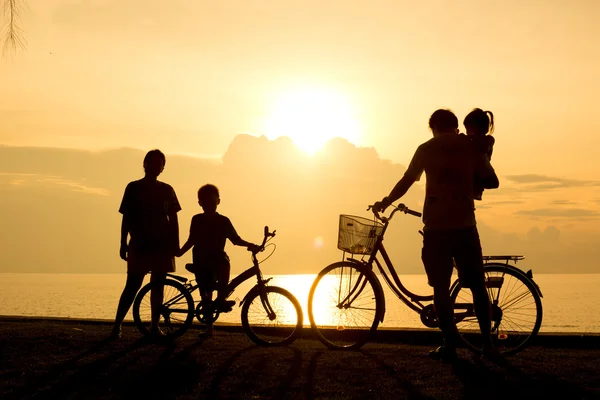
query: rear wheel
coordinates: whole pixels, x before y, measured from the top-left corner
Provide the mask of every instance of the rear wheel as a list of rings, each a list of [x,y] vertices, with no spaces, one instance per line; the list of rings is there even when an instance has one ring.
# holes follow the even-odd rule
[[[134,302],[133,309],[133,315],[135,324],[142,334],[147,335],[152,335],[151,324],[152,319],[151,294],[153,290],[162,291],[163,295],[162,302],[158,311],[159,317],[159,328],[166,334],[168,338],[176,338],[184,334],[191,325],[194,317],[194,302],[192,297],[188,290],[180,283],[173,280],[168,279],[151,282],[144,286],[139,292]]]
[[[484,267],[486,287],[491,305],[492,326],[491,330],[493,345],[503,354],[511,354],[520,351],[539,331],[543,315],[541,299],[537,289],[532,281],[521,271],[501,265],[488,265]],[[482,341],[478,321],[475,315],[471,291],[464,288],[458,283],[450,295],[454,304],[456,325],[466,346],[473,351],[480,351],[482,347]]]
[[[296,298],[289,292],[283,288],[271,286],[266,286],[264,289],[265,297],[261,296],[261,289],[255,287],[245,300],[241,310],[242,325],[249,338],[259,345],[266,346],[284,345],[292,343],[295,339],[296,335],[303,325],[303,316],[300,304]]]
[[[350,349],[359,348],[369,340],[377,328],[384,308],[384,296],[376,276],[368,269],[360,264],[342,261],[328,266],[319,273],[310,290],[308,301],[308,313],[312,328],[320,341],[330,348],[335,349]]]

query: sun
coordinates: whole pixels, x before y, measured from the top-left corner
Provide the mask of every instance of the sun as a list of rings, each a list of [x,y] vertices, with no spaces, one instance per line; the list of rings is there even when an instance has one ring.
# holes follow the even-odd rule
[[[275,104],[269,117],[265,122],[264,133],[270,140],[283,136],[287,136],[301,149],[309,154],[315,154],[323,147],[326,142],[335,137],[341,137],[357,145],[360,134],[360,124],[355,111],[345,97],[334,91],[314,89],[302,89],[288,92],[280,97]]]

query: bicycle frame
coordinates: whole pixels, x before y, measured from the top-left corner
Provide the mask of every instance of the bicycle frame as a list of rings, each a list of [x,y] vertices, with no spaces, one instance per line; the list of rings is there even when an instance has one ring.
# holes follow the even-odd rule
[[[373,264],[377,265],[377,269],[391,290],[404,304],[417,313],[421,313],[429,304],[423,304],[423,302],[433,302],[433,295],[428,295],[424,296],[412,292],[403,285],[399,276],[383,244],[384,237],[390,222],[393,216],[397,211],[401,211],[415,215],[420,216],[420,214],[409,209],[401,204],[392,211],[388,217],[380,217],[376,212],[375,217],[383,222],[383,228],[381,234],[376,238],[376,242],[370,255],[367,261],[348,258],[347,261],[355,262],[365,266],[373,272]],[[514,255],[509,255],[505,256],[483,256],[484,266],[501,265],[516,272],[531,281],[536,289],[541,298],[543,297],[540,289],[533,279],[531,270],[525,272],[510,264],[511,261],[515,263],[520,260],[524,260],[524,256]],[[461,319],[465,317],[475,315],[472,306],[458,305],[458,309],[465,308],[466,312],[455,314],[455,318]],[[359,288],[360,283],[360,279],[344,301],[351,301],[351,296],[358,296],[363,287]],[[451,293],[458,284],[457,279],[450,288]],[[385,311],[385,306],[379,320],[383,322]],[[495,285],[494,281],[488,284]],[[356,295],[353,294],[357,291]]]
[[[433,302],[433,295],[429,295],[425,296],[414,293],[409,290],[403,285],[399,276],[383,244],[383,240],[391,219],[396,211],[400,211],[400,208],[395,208],[388,218],[380,218],[384,224],[382,232],[377,238],[372,252],[367,262],[351,258],[348,260],[361,263],[365,265],[372,271],[375,263],[379,272],[394,294],[406,305],[415,312],[419,313],[428,305],[421,302]],[[379,258],[378,255],[382,257],[382,262]],[[383,321],[383,314],[380,319]]]
[[[250,294],[255,290],[260,290],[262,294],[266,285],[272,278],[264,280],[260,269],[258,260],[255,252],[252,252],[252,260],[253,266],[242,272],[234,278],[229,281],[227,288],[227,294],[226,298],[230,297],[238,286],[255,275],[257,279],[257,285],[252,288],[244,297],[244,298],[239,304],[240,308],[242,306]],[[199,285],[197,283],[191,284],[196,280],[188,280],[187,278],[174,274],[168,273],[167,277],[171,278],[183,283],[190,294],[199,289]],[[274,311],[266,299],[266,296],[261,296],[261,300],[263,305],[267,311],[268,315],[274,315]],[[269,238],[275,236],[275,230],[273,233],[269,233],[267,227],[265,227],[265,235],[262,243],[260,247],[261,251],[262,251]],[[164,304],[169,306],[182,300],[183,294],[175,297]]]

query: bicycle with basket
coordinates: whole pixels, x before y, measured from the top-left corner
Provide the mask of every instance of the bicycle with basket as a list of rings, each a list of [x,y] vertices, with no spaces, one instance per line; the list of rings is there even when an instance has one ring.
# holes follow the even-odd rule
[[[312,328],[320,341],[330,348],[339,349],[356,349],[366,343],[384,320],[386,310],[382,279],[393,293],[408,307],[419,314],[422,323],[429,328],[438,328],[438,323],[433,304],[433,295],[421,295],[410,291],[403,284],[383,244],[384,236],[391,220],[397,211],[420,217],[421,213],[410,209],[403,204],[392,206],[393,211],[386,217],[373,210],[373,219],[349,215],[339,215],[338,249],[343,250],[343,259],[324,268],[317,276],[310,289],[308,301],[308,314]],[[483,256],[486,287],[491,305],[493,343],[502,354],[512,354],[524,348],[539,331],[542,320],[541,290],[534,280],[531,270],[525,272],[514,265],[525,257],[518,255]],[[455,321],[465,347],[473,351],[481,351],[481,337],[470,290],[463,288],[456,279],[450,289]]]

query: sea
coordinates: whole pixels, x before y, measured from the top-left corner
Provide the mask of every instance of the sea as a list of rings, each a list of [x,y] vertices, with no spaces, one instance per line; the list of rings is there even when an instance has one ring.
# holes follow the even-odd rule
[[[0,273],[0,315],[112,320],[126,279],[126,274],[56,274],[34,273]],[[600,333],[600,274],[538,274],[533,277],[543,293],[542,303],[544,313],[540,332],[565,333]],[[424,328],[417,313],[408,308],[384,285],[386,304],[386,317],[381,327],[390,329],[411,328]],[[307,305],[308,293],[316,275],[312,274],[300,275],[273,275],[269,284],[282,287],[293,293],[300,302],[304,311],[304,323],[308,326]],[[402,275],[401,279],[404,285],[412,292],[425,295],[433,293],[424,275]],[[253,277],[238,287],[231,298],[239,301],[256,283]],[[221,315],[218,322],[233,323],[241,323],[239,307],[235,307],[232,312]],[[131,310],[126,319],[133,320]],[[180,274],[191,279],[190,275]],[[194,296],[198,297],[197,291]]]

